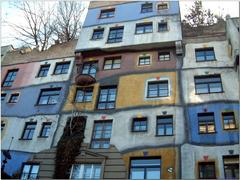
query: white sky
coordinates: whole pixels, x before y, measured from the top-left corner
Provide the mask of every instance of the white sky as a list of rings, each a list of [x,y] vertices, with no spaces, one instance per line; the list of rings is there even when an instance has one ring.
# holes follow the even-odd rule
[[[24,23],[24,18],[23,20],[22,15],[10,2],[10,1],[11,0],[7,1],[6,0],[1,3],[1,46],[11,44],[15,47],[22,45],[14,39],[16,32],[10,28],[8,24],[4,22],[5,20],[14,23]],[[224,18],[228,13],[231,17],[239,17],[239,1],[229,0],[202,0],[204,9],[210,9],[214,14],[218,15],[222,14]],[[182,19],[183,19],[185,14],[187,13],[187,9],[192,6],[194,1],[190,0],[179,0]],[[42,2],[49,6],[53,6],[51,5],[58,1],[56,0],[49,1],[44,1],[42,0]],[[87,5],[90,1],[83,0]]]

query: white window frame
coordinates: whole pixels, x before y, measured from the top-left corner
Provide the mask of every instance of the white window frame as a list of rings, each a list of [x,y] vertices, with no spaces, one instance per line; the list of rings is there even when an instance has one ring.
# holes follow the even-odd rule
[[[91,165],[91,168],[90,179],[93,179],[92,175],[93,171],[93,166],[96,165],[100,165],[101,169],[100,167],[101,170],[99,179],[102,179],[102,172],[103,168],[102,170],[102,164],[100,163],[92,163],[94,164],[88,163],[75,163],[77,164],[72,164],[70,175],[70,177],[68,178],[72,179],[73,169],[74,165],[80,165],[80,175],[81,175],[79,179],[83,179],[84,170],[84,166],[87,165]]]
[[[150,54],[142,54],[138,56],[137,63],[137,67],[141,67],[150,66],[152,65],[152,55]],[[149,56],[150,58],[150,64],[146,64],[142,65],[139,64],[140,61],[139,61],[141,57],[146,57]]]

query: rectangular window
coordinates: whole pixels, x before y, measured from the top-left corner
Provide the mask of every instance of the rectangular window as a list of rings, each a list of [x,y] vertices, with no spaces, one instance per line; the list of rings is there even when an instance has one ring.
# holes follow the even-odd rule
[[[40,93],[39,100],[38,98],[38,103],[36,104],[41,105],[45,105],[49,104],[47,105],[55,104],[59,101],[58,100],[60,94],[61,88],[54,88],[50,89],[42,89]]]
[[[161,159],[159,158],[147,158],[145,159],[133,159],[131,160],[130,175],[130,179],[135,180],[145,179],[152,180],[161,179]]]
[[[103,37],[104,29],[94,29],[92,37],[92,40],[96,40],[104,38]]]
[[[16,77],[18,70],[19,69],[14,69],[16,70],[9,70],[6,76],[2,85],[2,87],[8,87],[12,86],[13,83]]]
[[[119,69],[121,66],[121,57],[113,57],[109,58],[105,58],[104,63],[104,70],[115,69]]]
[[[98,102],[98,107],[96,108],[101,109],[113,109],[115,108],[115,104],[116,98],[117,88],[115,87],[103,87],[101,88],[100,89],[99,99]]]
[[[152,22],[148,23],[144,23],[136,24],[136,28],[135,32],[136,34],[151,33],[153,31]]]
[[[215,162],[200,162],[199,164],[198,162],[199,170],[199,178],[202,179],[216,179],[215,164]]]
[[[222,84],[221,80],[221,76],[219,75],[205,75],[203,76],[196,76],[194,77],[195,83],[196,94],[215,93],[222,92],[223,92]]]
[[[208,133],[215,133],[215,128],[214,113],[198,113],[198,119],[199,133],[207,134]]]
[[[23,132],[22,139],[27,140],[31,140],[33,137],[34,133],[37,123],[35,122],[27,122],[26,124],[25,122],[25,127]]]
[[[96,180],[100,180],[101,176],[101,164],[74,164],[72,167],[70,178],[71,179],[82,179],[86,180],[89,179],[94,180],[92,179]]]
[[[170,53],[168,52],[159,52],[159,61],[169,61],[170,59]]]
[[[91,77],[96,77],[97,69],[97,62],[87,62],[83,64],[82,73],[83,74],[87,74],[93,76]]]
[[[76,102],[91,102],[92,100],[93,92],[93,88],[91,87],[89,88],[83,88],[85,89],[81,88],[78,88],[76,92],[75,101]]]
[[[17,93],[15,94],[11,94],[10,96],[9,103],[17,103],[19,96],[19,94]]]
[[[168,4],[166,3],[160,3],[162,4],[158,4],[157,7],[158,10],[164,10],[168,9]]]
[[[161,32],[168,31],[168,29],[167,22],[163,22],[165,23],[158,23],[158,32]]]
[[[148,82],[148,88],[147,97],[150,98],[165,97],[169,96],[168,82],[167,80],[165,81],[160,81]]]
[[[21,180],[26,180],[30,179],[33,180],[38,179],[39,165],[40,164],[24,164],[23,167],[21,175]]]
[[[154,11],[153,10],[153,4],[151,3],[144,3],[146,4],[142,4],[141,7],[141,13],[146,13]]]
[[[151,56],[141,56],[140,55],[138,64],[139,66],[146,65],[150,65],[151,64],[150,57]]]
[[[108,39],[108,41],[106,42],[110,43],[114,43],[121,42],[123,37],[123,33],[124,27],[119,27],[117,28],[110,28]]]
[[[224,169],[225,179],[239,179],[239,155],[234,155],[230,156],[224,156],[223,159],[224,165]]]
[[[49,122],[44,122],[43,124],[42,122],[42,127],[40,135],[40,137],[48,137],[50,133],[51,128],[51,124],[53,123]]]
[[[4,101],[6,97],[7,94],[5,93],[1,93],[1,101]]]
[[[51,65],[43,65],[41,66],[40,67],[40,71],[39,69],[38,77],[46,77],[48,73],[50,66]]]
[[[215,60],[215,56],[214,49],[212,48],[205,48],[203,49],[195,49],[195,54],[197,63],[198,62],[209,61],[213,61]]]
[[[109,18],[114,17],[115,9],[113,8],[111,9],[109,9],[101,10],[100,17],[98,18],[102,19],[105,18]]]
[[[7,124],[3,121],[1,121],[1,131],[3,131],[6,125]]]
[[[173,135],[173,116],[171,115],[169,116],[158,116],[157,119],[157,135],[160,136],[169,136]]]
[[[94,126],[93,134],[92,137],[91,148],[109,148],[110,146],[110,142],[112,127],[112,121],[99,121],[101,122],[95,121]]]
[[[222,115],[223,122],[224,128],[224,130],[227,130],[236,129],[236,123],[235,119],[234,112],[223,112]]]
[[[69,65],[70,67],[70,62],[65,62],[63,63],[62,61],[61,63],[57,63],[55,68],[54,73],[54,74],[58,75],[56,74],[67,74],[68,73]]]
[[[146,132],[147,130],[147,119],[146,117],[144,118],[133,118],[132,127],[132,131],[135,132]]]

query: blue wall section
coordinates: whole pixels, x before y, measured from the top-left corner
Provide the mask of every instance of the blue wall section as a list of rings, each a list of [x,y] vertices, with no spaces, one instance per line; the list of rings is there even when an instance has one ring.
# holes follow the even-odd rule
[[[238,118],[239,111],[239,105],[237,104],[233,104],[217,103],[215,104],[209,104],[194,106],[188,108],[189,121],[188,124],[190,126],[189,130],[190,134],[189,138],[191,143],[204,144],[227,144],[238,143],[239,139],[239,135],[238,130],[228,130],[230,131],[223,130],[222,117],[222,112],[227,111],[233,111],[235,114],[235,118]],[[198,125],[198,118],[197,114],[199,113],[203,113],[204,112],[204,108],[206,108],[208,113],[209,112],[214,112],[215,122],[215,127],[216,133],[212,134],[199,134]]]
[[[89,9],[84,23],[84,27],[104,24],[111,23],[116,23],[126,21],[130,21],[137,20],[149,17],[163,15],[163,16],[168,15],[180,14],[179,13],[179,2],[177,1],[169,1],[169,9],[167,10],[163,10],[159,12],[157,10],[157,5],[158,1],[153,1],[153,12],[145,13],[141,13],[141,4],[145,4],[145,0],[141,2],[127,3],[114,6],[112,7],[115,7],[115,15],[113,18],[99,19],[99,17],[101,9],[104,9],[104,7],[100,8]]]

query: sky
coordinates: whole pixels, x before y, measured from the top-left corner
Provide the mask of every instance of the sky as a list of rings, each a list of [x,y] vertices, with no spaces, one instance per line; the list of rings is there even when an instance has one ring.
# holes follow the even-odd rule
[[[15,40],[14,35],[15,37],[16,33],[9,25],[9,24],[5,22],[7,21],[11,23],[23,23],[24,25],[24,20],[21,13],[15,8],[11,0],[3,0],[1,3],[1,46],[12,44],[14,47],[18,47],[22,45],[22,44]],[[218,15],[222,14],[224,18],[228,13],[231,17],[239,17],[239,1],[237,0],[202,0],[203,8],[206,9],[210,9],[214,14]],[[181,15],[181,19],[184,19],[184,15],[188,12],[188,8],[191,7],[194,3],[194,1],[190,0],[179,0],[180,6]],[[50,7],[54,5],[57,0],[44,0],[37,0],[45,3],[45,5]],[[82,0],[85,4],[85,5],[89,5],[89,1],[83,0]],[[84,17],[83,15],[82,21],[84,21]],[[18,0],[13,0],[16,1]]]

